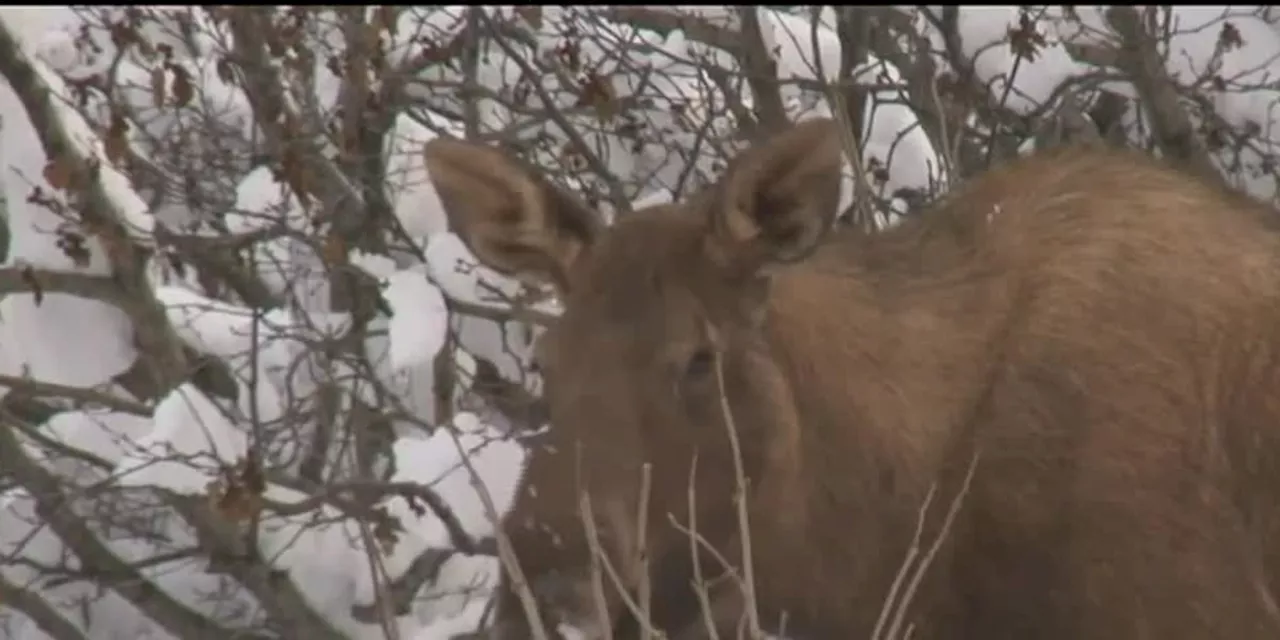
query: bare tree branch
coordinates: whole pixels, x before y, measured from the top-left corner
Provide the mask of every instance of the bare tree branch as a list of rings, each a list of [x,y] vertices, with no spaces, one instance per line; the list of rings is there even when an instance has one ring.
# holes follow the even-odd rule
[[[79,629],[68,621],[35,592],[15,584],[0,574],[0,602],[21,612],[35,622],[41,630],[55,640],[91,640],[88,636],[81,633]]]
[[[116,303],[120,301],[122,295],[114,279],[110,277],[38,268],[28,265],[17,265],[0,268],[0,300],[12,293],[30,293],[34,295],[38,305],[45,293],[59,293]]]
[[[1222,176],[1210,159],[1202,141],[1198,137],[1186,112],[1181,105],[1177,88],[1165,69],[1165,63],[1157,49],[1157,37],[1146,30],[1136,8],[1127,6],[1112,6],[1106,10],[1106,18],[1121,38],[1116,64],[1128,75],[1151,119],[1154,137],[1166,157],[1183,164],[1197,173],[1219,182]]]
[[[0,374],[0,387],[7,387],[12,395],[31,398],[56,398],[70,401],[76,408],[95,405],[140,416],[150,417],[152,409],[144,404],[104,392],[86,388],[69,386],[13,376]]]
[[[143,270],[147,254],[135,246],[122,221],[124,217],[90,167],[90,163],[102,160],[81,157],[57,113],[51,92],[37,73],[5,23],[0,22],[0,72],[8,81],[22,103],[49,158],[55,158],[72,167],[71,185],[82,193],[80,212],[84,220],[95,228],[108,246],[113,248],[108,254],[116,282],[121,291],[120,306],[133,321],[137,344],[144,355],[158,389],[168,389],[177,385],[188,372],[183,351],[151,289]]]
[[[154,586],[102,543],[76,512],[68,507],[69,497],[56,477],[26,456],[13,431],[0,425],[0,467],[19,481],[30,493],[36,503],[36,512],[77,556],[88,574],[109,582],[118,594],[174,636],[194,640],[216,640],[230,636],[249,637],[266,640],[266,636],[247,636],[214,626],[207,617],[188,608]]]

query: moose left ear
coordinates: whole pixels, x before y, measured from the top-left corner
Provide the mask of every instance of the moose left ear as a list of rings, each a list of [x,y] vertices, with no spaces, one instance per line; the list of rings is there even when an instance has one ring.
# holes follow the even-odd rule
[[[711,227],[707,248],[714,261],[735,271],[760,272],[772,265],[794,262],[805,258],[819,243],[834,222],[839,202],[843,154],[841,133],[836,122],[830,119],[815,119],[801,123],[742,153],[721,180],[711,214]]]

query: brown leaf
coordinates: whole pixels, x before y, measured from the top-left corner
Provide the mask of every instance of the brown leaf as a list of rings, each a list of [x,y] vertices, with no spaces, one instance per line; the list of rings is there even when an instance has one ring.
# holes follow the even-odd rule
[[[298,198],[305,201],[308,195],[308,187],[307,174],[303,159],[299,158],[300,152],[292,145],[285,149],[281,155],[280,168],[280,175],[284,182],[289,185],[291,189]]]
[[[342,237],[337,232],[330,232],[325,236],[322,248],[322,255],[327,264],[334,266],[338,266],[347,264],[348,258],[347,246]]]
[[[1019,23],[1017,27],[1008,29],[1009,46],[1014,55],[1025,59],[1033,63],[1040,50],[1047,45],[1047,39],[1038,31],[1036,21],[1025,10],[1020,12]]]
[[[219,79],[225,83],[230,84],[234,81],[235,77],[233,65],[228,57],[221,57],[216,64],[216,72]]]
[[[28,265],[23,268],[20,273],[20,278],[33,295],[33,300],[36,306],[40,306],[43,300],[44,296],[43,288],[36,277],[34,269]]]
[[[566,169],[570,171],[577,172],[585,171],[589,168],[589,164],[586,158],[571,141],[566,141],[564,145],[561,147],[559,155]]]
[[[190,73],[183,67],[176,64],[171,64],[168,69],[174,74],[174,79],[172,89],[176,106],[181,107],[185,107],[191,102],[194,97],[194,86],[191,79]]]
[[[126,22],[122,21],[109,24],[109,31],[112,45],[118,49],[124,49],[136,42],[140,39],[136,30]]]
[[[540,30],[543,26],[543,14],[542,7],[538,5],[524,5],[515,7],[515,13],[524,20],[529,26],[535,30]]]
[[[152,71],[150,80],[153,97],[153,104],[157,109],[163,108],[166,98],[166,81],[165,72],[162,67],[157,67]]]
[[[258,495],[262,495],[265,491],[266,487],[266,478],[261,464],[256,454],[251,450],[240,463],[239,479],[248,490]]]
[[[129,145],[127,136],[129,129],[128,124],[124,117],[118,113],[113,113],[110,125],[103,139],[104,150],[107,160],[114,165],[119,166],[123,165],[128,156]]]
[[[612,82],[605,76],[589,71],[583,76],[576,106],[589,106],[594,109],[601,121],[610,121],[618,114],[618,98]]]
[[[91,254],[87,246],[86,238],[82,233],[70,228],[58,229],[56,245],[78,267],[85,268],[91,263]]]
[[[1236,26],[1230,21],[1224,22],[1218,37],[1218,46],[1224,51],[1229,51],[1239,48],[1244,44],[1242,35]]]
[[[56,190],[67,190],[71,187],[74,170],[73,161],[64,156],[51,158],[46,164],[43,170],[43,175],[47,183]]]
[[[232,522],[245,522],[255,517],[262,509],[262,495],[265,488],[265,480],[259,481],[261,470],[256,463],[254,457],[251,455],[239,461],[232,467],[223,467],[219,479],[212,482],[206,487],[207,497],[213,510]]]
[[[230,484],[215,501],[215,508],[217,512],[231,522],[245,522],[251,520],[261,509],[261,499],[241,484]]]
[[[381,5],[377,8],[375,18],[378,24],[390,34],[394,37],[398,32],[398,23],[399,7],[392,5]]]
[[[399,534],[404,532],[404,527],[398,519],[388,513],[385,507],[376,507],[371,510],[372,534],[375,540],[383,549],[384,553],[392,553],[399,540]]]
[[[567,31],[563,35],[564,41],[553,50],[553,55],[568,69],[573,72],[580,71],[582,64],[582,60],[581,49],[575,38],[576,34]]]

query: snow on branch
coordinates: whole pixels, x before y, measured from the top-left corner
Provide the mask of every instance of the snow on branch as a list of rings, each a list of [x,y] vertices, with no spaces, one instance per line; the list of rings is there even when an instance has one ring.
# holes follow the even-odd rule
[[[77,201],[82,223],[101,239],[122,294],[122,307],[134,323],[138,342],[160,388],[171,386],[186,375],[186,360],[177,342],[173,338],[155,301],[143,272],[146,255],[138,245],[151,245],[155,222],[123,175],[111,167],[95,136],[80,117],[55,98],[54,89],[60,88],[60,81],[44,70],[43,63],[34,62],[27,57],[4,18],[0,16],[0,71],[23,105],[49,159],[45,169],[45,178],[53,188],[67,191]]]

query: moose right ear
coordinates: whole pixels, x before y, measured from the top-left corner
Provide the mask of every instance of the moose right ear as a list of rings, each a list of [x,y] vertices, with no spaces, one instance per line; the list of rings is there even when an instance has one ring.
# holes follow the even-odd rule
[[[497,150],[480,144],[437,137],[426,144],[424,151],[427,170],[444,207],[451,226],[481,262],[499,272],[527,281],[553,284],[563,292],[568,287],[568,271],[600,232],[601,224],[597,216],[577,199],[560,190],[523,163]]]

